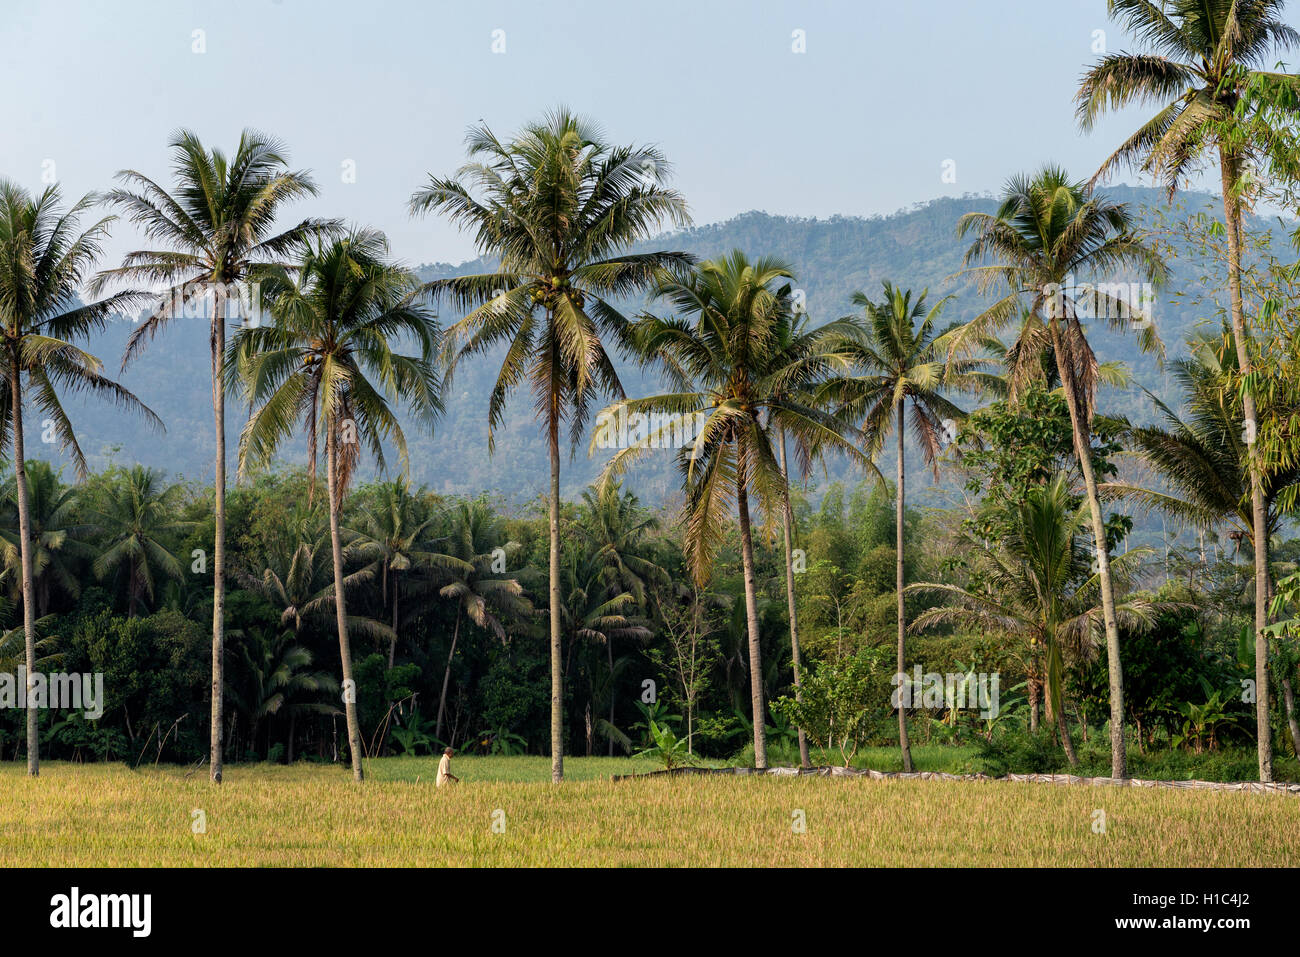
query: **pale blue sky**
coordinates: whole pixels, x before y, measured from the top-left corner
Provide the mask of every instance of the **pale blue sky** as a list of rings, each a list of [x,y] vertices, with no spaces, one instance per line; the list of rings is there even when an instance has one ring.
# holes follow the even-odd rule
[[[190,126],[206,141],[231,148],[244,125],[269,130],[287,142],[293,165],[314,170],[322,195],[294,212],[344,216],[388,231],[396,255],[409,263],[470,258],[471,244],[441,220],[411,221],[404,203],[429,172],[450,173],[463,161],[463,131],[481,118],[503,135],[559,102],[596,119],[615,142],[654,142],[666,152],[698,223],[722,220],[749,209],[816,217],[886,213],[936,196],[997,190],[1009,174],[1051,159],[1086,177],[1141,116],[1119,115],[1085,138],[1076,131],[1070,99],[1102,29],[1110,50],[1130,44],[1106,17],[1104,0],[1028,0],[903,2],[814,0],[802,3],[731,0],[456,2],[253,0],[136,3],[7,3],[0,12],[0,82],[8,94],[0,107],[0,173],[36,190],[48,160],[69,195],[107,187],[122,166],[167,178],[166,140],[175,127]],[[110,257],[136,242],[124,224],[110,245]],[[342,163],[356,163],[356,183],[342,183]],[[806,53],[792,53],[794,30],[804,30]],[[942,181],[944,160],[955,162],[956,183]],[[494,30],[504,30],[505,53],[493,53]],[[193,53],[195,30],[202,30],[206,53]]]

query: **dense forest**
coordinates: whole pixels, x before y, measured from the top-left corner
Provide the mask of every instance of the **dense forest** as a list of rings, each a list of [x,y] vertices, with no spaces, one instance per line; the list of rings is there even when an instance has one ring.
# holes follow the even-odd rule
[[[474,753],[546,753],[548,738],[545,504],[450,496],[391,480],[361,485],[347,499],[343,517],[348,598],[361,728],[369,754],[431,753],[446,744]],[[30,464],[41,671],[105,674],[104,718],[90,722],[80,712],[42,712],[42,750],[53,759],[196,762],[206,758],[211,605],[212,489],[200,483],[174,484],[158,469],[112,467],[79,485],[63,482],[48,463]],[[694,754],[719,758],[752,755],[745,605],[737,529],[729,527],[708,586],[692,587],[678,532],[679,500],[652,508],[613,485],[603,495],[591,487],[561,510],[566,748],[576,754],[621,753],[653,745],[648,722],[677,728]],[[228,493],[226,739],[232,760],[340,760],[344,752],[325,489],[300,468],[266,469]],[[828,669],[851,662],[869,675],[860,745],[895,742],[888,701],[896,595],[893,486],[864,480],[856,485],[831,484],[813,501],[795,485],[793,514],[802,563],[794,578],[804,655]],[[1126,632],[1129,719],[1150,746],[1186,735],[1182,706],[1249,675],[1253,663],[1241,634],[1249,613],[1249,570],[1227,533],[1211,545],[1144,554],[1133,595],[1159,607],[1152,626]],[[909,656],[930,671],[1000,673],[1003,701],[994,721],[958,708],[919,712],[913,732],[919,742],[981,744],[993,768],[1051,770],[1065,766],[1062,753],[1029,734],[1034,650],[984,629],[945,626],[909,637]],[[973,580],[986,511],[908,508],[905,523],[907,581]],[[788,694],[792,679],[781,538],[771,527],[755,542],[764,687],[768,700]],[[988,413],[968,429],[962,477],[991,501],[1010,494],[1005,463],[1025,441]],[[1249,705],[1229,699],[1200,728],[1223,753],[1217,773],[1250,778],[1254,753],[1231,747],[1249,742]],[[1105,659],[1080,647],[1067,677],[1069,707],[1084,727],[1106,709]],[[1050,468],[1069,468],[1068,423],[1061,402],[1033,400],[1055,442]],[[16,605],[17,532],[11,479],[2,524],[10,625]],[[767,718],[770,755],[798,762],[793,725],[778,709]],[[0,711],[0,748],[7,759],[22,752],[22,713]],[[22,664],[20,626],[0,646],[0,673]],[[1273,552],[1281,571],[1300,567],[1300,540],[1289,540]],[[932,593],[908,592],[909,621],[938,606]],[[1192,766],[1191,739],[1183,765],[1166,750],[1160,768]]]

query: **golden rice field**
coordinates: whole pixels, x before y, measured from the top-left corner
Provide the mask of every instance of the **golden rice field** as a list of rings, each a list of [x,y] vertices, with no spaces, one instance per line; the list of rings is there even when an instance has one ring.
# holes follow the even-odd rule
[[[0,766],[0,866],[499,866],[584,865],[615,866],[1282,866],[1300,862],[1300,800],[1287,796],[1007,783],[714,776],[662,777],[616,782],[609,775],[648,767],[626,759],[571,759],[565,763],[570,778],[559,788],[550,784],[548,758],[457,758],[454,769],[466,783],[436,790],[431,759],[383,759],[369,763],[370,779],[358,787],[338,766],[231,766],[220,789],[207,784],[204,769],[189,777],[179,768],[130,769],[122,765],[47,764],[34,781],[17,762]],[[1105,834],[1093,833],[1098,809],[1105,812]],[[207,832],[193,833],[199,819]]]

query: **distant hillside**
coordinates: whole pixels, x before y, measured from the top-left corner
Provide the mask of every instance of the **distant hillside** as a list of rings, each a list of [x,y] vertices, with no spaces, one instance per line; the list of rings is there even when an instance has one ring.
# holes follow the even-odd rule
[[[961,215],[972,210],[992,211],[995,201],[986,197],[944,198],[882,218],[796,219],[752,211],[733,219],[664,236],[645,247],[680,249],[707,258],[738,247],[752,255],[775,255],[792,263],[815,322],[846,314],[854,290],[876,294],[883,279],[918,290],[929,286],[931,302],[948,293],[957,296],[944,310],[950,320],[970,319],[986,304],[968,281],[944,282],[959,269],[967,242],[956,238],[954,226]],[[72,399],[69,408],[92,466],[139,461],[190,479],[211,480],[212,419],[207,331],[204,321],[181,321],[152,344],[121,378],[166,421],[167,434],[154,436],[137,420],[111,407]],[[496,440],[495,457],[487,453],[486,399],[497,371],[491,356],[462,367],[446,400],[448,411],[432,436],[408,429],[414,482],[444,492],[496,491],[517,502],[542,493],[547,475],[544,445],[527,389],[520,391]],[[1102,358],[1121,358],[1132,364],[1137,382],[1158,388],[1162,377],[1154,358],[1137,355],[1132,340],[1098,329],[1093,336]],[[668,451],[647,458],[631,475],[628,483],[647,501],[658,501],[677,487]],[[1163,295],[1154,317],[1170,353],[1176,353],[1198,318],[1182,303]],[[132,323],[124,319],[93,340],[91,348],[114,374]],[[563,470],[564,493],[571,497],[596,477],[603,462],[587,458],[585,443]],[[1150,415],[1137,390],[1103,397],[1103,409],[1143,418]],[[1116,187],[1111,194],[1140,208],[1162,206],[1163,195],[1152,189]],[[424,279],[481,270],[482,263],[424,265],[417,270]],[[621,371],[630,395],[653,387],[642,372],[625,363]],[[228,410],[229,447],[233,456],[245,411],[233,402]],[[934,501],[934,493],[919,479],[910,495],[918,501]],[[287,461],[304,461],[304,442],[286,448]],[[1189,193],[1182,201],[1188,206],[1214,202],[1213,197]],[[833,465],[833,476],[854,480],[841,465]],[[44,454],[35,434],[28,454]],[[1183,288],[1177,271],[1169,290]],[[443,315],[444,325],[458,317]]]

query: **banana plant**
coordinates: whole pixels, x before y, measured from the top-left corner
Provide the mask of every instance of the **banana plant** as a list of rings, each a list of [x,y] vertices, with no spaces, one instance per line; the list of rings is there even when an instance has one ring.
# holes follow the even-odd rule
[[[634,757],[650,757],[662,763],[666,771],[690,762],[692,756],[688,753],[686,738],[680,738],[668,727],[660,727],[651,718],[648,722],[648,730],[654,745],[637,753]]]
[[[403,753],[412,755],[421,753],[432,754],[436,740],[431,733],[433,723],[420,715],[419,708],[414,708],[406,718],[393,726],[391,736]]]
[[[664,728],[674,725],[680,726],[682,718],[680,714],[669,713],[667,704],[656,697],[656,700],[648,704],[640,701],[633,702],[642,715],[643,720],[633,723],[630,730],[640,730],[642,734],[642,746],[649,746],[653,740],[652,727],[657,726]]]
[[[483,753],[494,756],[517,756],[525,753],[527,745],[525,738],[504,728],[481,731],[477,736],[479,748]]]
[[[1181,731],[1170,738],[1173,746],[1190,745],[1197,754],[1207,749],[1212,751],[1217,748],[1219,733],[1225,728],[1235,726],[1237,721],[1227,712],[1228,701],[1222,689],[1213,689],[1202,676],[1200,682],[1208,700],[1202,704],[1184,702],[1174,710],[1183,718]]]

